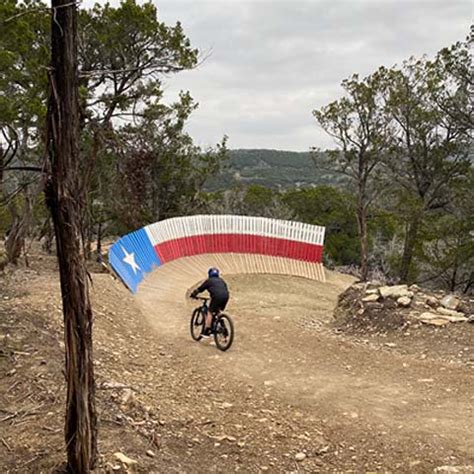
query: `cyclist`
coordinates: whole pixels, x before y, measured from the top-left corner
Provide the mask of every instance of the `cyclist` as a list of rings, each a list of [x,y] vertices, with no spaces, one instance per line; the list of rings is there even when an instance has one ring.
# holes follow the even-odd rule
[[[208,270],[208,279],[190,294],[193,299],[200,293],[207,290],[209,292],[211,299],[208,312],[205,319],[205,327],[203,333],[203,337],[208,337],[210,336],[212,321],[212,315],[215,315],[224,310],[229,300],[229,291],[226,282],[220,277],[220,273],[218,269],[213,267]]]

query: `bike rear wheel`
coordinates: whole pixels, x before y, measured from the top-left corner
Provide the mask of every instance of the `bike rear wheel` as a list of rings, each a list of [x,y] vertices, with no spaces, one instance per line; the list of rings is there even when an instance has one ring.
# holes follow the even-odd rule
[[[233,341],[234,335],[234,328],[232,320],[229,316],[225,314],[221,314],[218,318],[216,324],[214,335],[216,347],[222,351],[228,350],[231,346]]]
[[[190,330],[192,338],[196,341],[202,340],[202,335],[204,324],[204,316],[202,313],[201,308],[196,308],[193,312],[190,323]]]

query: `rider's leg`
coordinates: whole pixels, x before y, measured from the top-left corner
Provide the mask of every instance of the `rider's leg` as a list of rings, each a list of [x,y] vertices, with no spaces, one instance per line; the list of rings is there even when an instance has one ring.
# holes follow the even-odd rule
[[[210,330],[212,325],[212,313],[209,309],[205,317],[205,331],[208,330]]]
[[[213,298],[210,302],[208,312],[206,318],[205,325],[205,329],[207,330],[211,330],[212,328],[212,324],[214,316],[219,313],[221,305],[221,301],[214,299]]]

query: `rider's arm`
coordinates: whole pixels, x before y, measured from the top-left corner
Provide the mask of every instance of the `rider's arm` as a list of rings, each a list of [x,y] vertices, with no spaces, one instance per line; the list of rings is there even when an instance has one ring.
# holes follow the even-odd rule
[[[194,297],[198,294],[208,289],[209,287],[209,279],[208,279],[201,285],[191,293],[191,296]]]

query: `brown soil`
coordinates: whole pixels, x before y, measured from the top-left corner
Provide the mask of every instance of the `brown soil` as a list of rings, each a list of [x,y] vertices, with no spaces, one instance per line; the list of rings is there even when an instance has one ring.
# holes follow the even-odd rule
[[[134,298],[121,284],[105,274],[93,274],[93,294],[95,313],[95,349],[100,438],[99,472],[124,472],[123,466],[113,455],[118,451],[137,461],[134,472],[384,472],[431,472],[439,466],[464,466],[467,473],[474,466],[472,348],[474,325],[453,325],[435,330],[421,329],[362,332],[341,332],[342,326],[334,326],[332,311],[340,293],[353,281],[347,276],[329,273],[326,283],[281,276],[228,275],[232,296],[229,308],[237,329],[233,347],[226,353],[219,352],[210,342],[192,342],[188,327],[192,303],[184,299],[184,292],[196,283],[208,262],[200,259],[192,272],[188,263],[174,262],[154,272]],[[20,269],[0,280],[1,351],[0,356],[0,472],[49,472],[64,462],[63,434],[64,394],[61,313],[57,275],[52,258],[35,258],[30,269]],[[305,460],[297,462],[296,453],[306,453]]]

